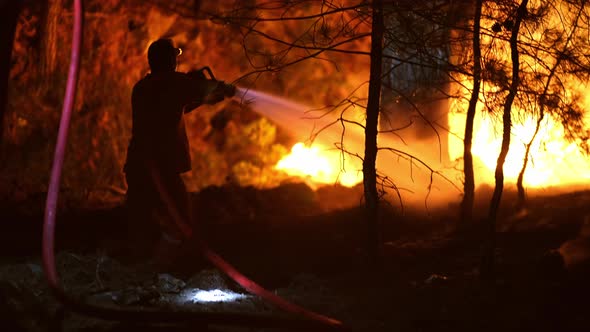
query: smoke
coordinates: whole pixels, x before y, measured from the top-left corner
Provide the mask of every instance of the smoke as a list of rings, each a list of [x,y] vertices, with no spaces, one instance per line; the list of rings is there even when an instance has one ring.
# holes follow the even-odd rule
[[[558,251],[564,259],[566,266],[569,268],[575,267],[583,263],[590,261],[590,216],[586,216],[582,225],[581,226],[580,231],[577,237],[562,244]]]

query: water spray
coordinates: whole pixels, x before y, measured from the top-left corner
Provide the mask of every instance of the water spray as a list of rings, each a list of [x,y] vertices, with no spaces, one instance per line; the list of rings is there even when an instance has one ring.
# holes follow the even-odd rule
[[[87,303],[66,293],[61,286],[55,263],[55,227],[56,209],[68,135],[69,125],[77,87],[82,39],[83,13],[82,0],[74,0],[74,20],[72,50],[65,95],[55,152],[51,172],[44,217],[42,247],[42,257],[45,276],[51,290],[59,301],[70,310],[86,315],[109,320],[128,321],[146,323],[169,323],[188,322],[202,324],[237,325],[251,327],[283,327],[319,330],[344,330],[343,324],[336,320],[316,313],[291,303],[258,285],[246,277],[212,250],[207,245],[188,225],[178,214],[174,203],[161,185],[157,172],[152,168],[154,179],[159,188],[163,199],[167,204],[170,212],[186,239],[196,242],[202,254],[218,268],[247,290],[263,298],[291,315],[287,316],[248,313],[198,312],[180,309],[168,310],[149,308],[106,307]],[[210,79],[215,79],[209,68]],[[202,69],[203,75],[208,70]]]

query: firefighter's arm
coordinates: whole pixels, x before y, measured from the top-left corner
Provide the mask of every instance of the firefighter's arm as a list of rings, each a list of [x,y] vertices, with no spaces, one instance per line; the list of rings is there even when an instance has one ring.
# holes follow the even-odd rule
[[[206,95],[206,87],[204,84],[206,81],[204,77],[197,71],[193,71],[185,74],[181,88],[183,97],[185,101],[184,113],[188,113],[193,111],[195,109],[204,104],[204,102]]]
[[[185,114],[204,104],[215,104],[222,101],[226,97],[231,97],[235,95],[236,89],[234,85],[224,83],[223,81],[219,81],[212,79],[207,79],[201,71],[193,71],[186,74],[188,81],[188,95],[190,100],[185,109]]]
[[[184,112],[188,113],[204,104],[211,104],[211,97],[208,96],[216,89],[216,82],[207,80],[200,71],[193,71],[185,74],[184,78],[184,83],[182,87],[185,103]]]

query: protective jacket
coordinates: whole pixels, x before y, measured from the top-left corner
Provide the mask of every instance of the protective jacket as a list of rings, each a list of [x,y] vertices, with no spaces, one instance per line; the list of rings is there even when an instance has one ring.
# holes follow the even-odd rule
[[[202,103],[206,95],[211,92],[211,87],[208,81],[196,78],[186,73],[172,71],[149,74],[134,86],[132,94],[132,135],[128,149],[127,158],[124,171],[145,170],[150,163],[162,172],[182,173],[191,170],[191,161],[183,114],[193,109]],[[190,104],[191,109],[185,107]]]

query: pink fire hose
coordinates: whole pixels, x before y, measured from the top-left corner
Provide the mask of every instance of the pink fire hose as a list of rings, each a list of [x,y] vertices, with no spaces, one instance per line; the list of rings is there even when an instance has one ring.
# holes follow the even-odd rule
[[[95,317],[112,320],[143,322],[176,322],[183,321],[202,324],[238,325],[252,327],[284,327],[321,330],[345,330],[343,324],[339,321],[311,311],[287,301],[262,287],[245,276],[211,249],[199,235],[195,234],[178,212],[173,201],[160,183],[158,175],[154,168],[152,174],[164,201],[167,205],[171,215],[187,240],[194,241],[203,255],[215,266],[248,291],[264,299],[290,315],[279,315],[244,313],[198,312],[178,309],[165,311],[160,309],[146,308],[137,309],[133,308],[99,306],[87,303],[66,293],[61,286],[55,263],[55,229],[56,209],[70,121],[76,92],[79,73],[83,25],[83,15],[82,0],[74,0],[74,20],[72,50],[64,101],[51,173],[45,209],[43,230],[42,257],[46,280],[57,299],[68,308],[79,313]]]

